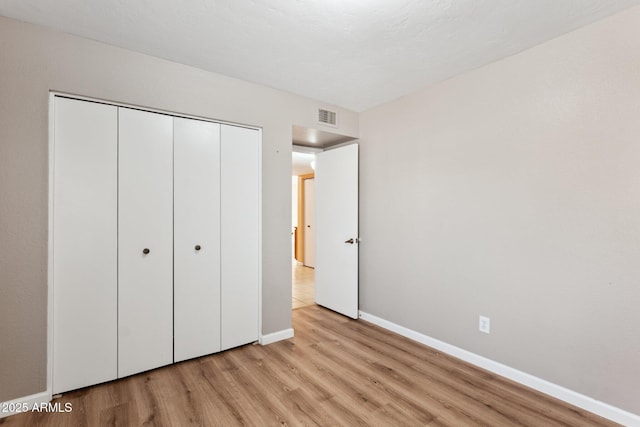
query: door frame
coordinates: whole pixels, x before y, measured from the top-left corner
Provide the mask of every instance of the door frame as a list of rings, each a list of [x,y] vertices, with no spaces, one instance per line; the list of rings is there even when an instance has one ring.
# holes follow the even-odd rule
[[[315,179],[315,173],[308,173],[310,174],[298,175],[298,204],[297,209],[298,225],[295,231],[295,257],[297,261],[304,264],[305,260],[305,235],[304,231],[305,209],[305,190],[304,181],[308,179]]]
[[[53,233],[54,213],[54,160],[55,146],[54,133],[55,111],[55,97],[61,97],[134,109],[171,116],[229,125],[257,130],[260,141],[258,151],[258,155],[260,159],[258,174],[261,188],[263,180],[263,167],[262,163],[263,151],[263,132],[261,127],[237,123],[187,114],[180,114],[164,110],[78,95],[57,91],[49,91],[48,132],[48,213],[47,223],[48,227],[47,258],[47,300],[46,387],[46,391],[19,399],[21,403],[26,401],[30,406],[34,403],[47,403],[51,401],[53,396],[52,392],[53,366],[52,360],[53,354],[53,299],[54,291],[53,268],[53,245],[54,237]],[[259,254],[258,265],[258,342],[264,345],[263,327],[263,310],[262,306],[263,298],[263,202],[262,191],[258,191],[258,213],[259,219],[258,228],[259,232],[258,239]]]

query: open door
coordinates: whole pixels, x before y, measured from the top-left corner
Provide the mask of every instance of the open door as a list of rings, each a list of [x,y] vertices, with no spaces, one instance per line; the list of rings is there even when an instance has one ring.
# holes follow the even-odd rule
[[[316,286],[315,293],[316,303],[352,318],[358,318],[358,145],[354,144],[322,152],[316,155],[315,185],[315,216],[316,230],[315,237],[316,245],[315,262]]]

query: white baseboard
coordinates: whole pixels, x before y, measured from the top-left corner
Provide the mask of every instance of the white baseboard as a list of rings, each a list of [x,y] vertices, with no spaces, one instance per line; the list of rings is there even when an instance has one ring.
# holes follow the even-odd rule
[[[436,349],[467,362],[546,394],[628,427],[640,426],[640,416],[626,411],[550,382],[484,357],[436,339],[370,314],[360,311],[359,318],[423,344]]]
[[[51,401],[52,397],[48,391],[43,392],[4,402],[0,402],[0,418],[2,418],[24,412],[30,412],[34,405],[39,405],[42,403],[47,403]]]
[[[259,342],[262,345],[267,345],[279,341],[289,339],[294,337],[294,330],[291,328],[287,329],[265,335],[261,335]]]

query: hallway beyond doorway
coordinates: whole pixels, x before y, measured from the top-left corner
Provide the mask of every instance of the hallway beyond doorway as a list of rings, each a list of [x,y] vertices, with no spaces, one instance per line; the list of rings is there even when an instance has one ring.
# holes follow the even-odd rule
[[[315,273],[313,268],[302,266],[304,265],[298,265],[294,260],[292,267],[292,308],[295,309],[308,306],[315,304],[315,289],[314,285],[315,277]]]

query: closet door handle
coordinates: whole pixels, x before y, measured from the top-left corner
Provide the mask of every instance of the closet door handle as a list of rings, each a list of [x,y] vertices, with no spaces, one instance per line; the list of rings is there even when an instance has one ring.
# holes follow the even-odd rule
[[[195,248],[196,251],[200,251],[201,250],[201,246],[200,245],[196,245]]]
[[[148,248],[144,248],[142,252],[144,253],[142,254],[146,254],[145,255],[150,253],[150,249]]]

